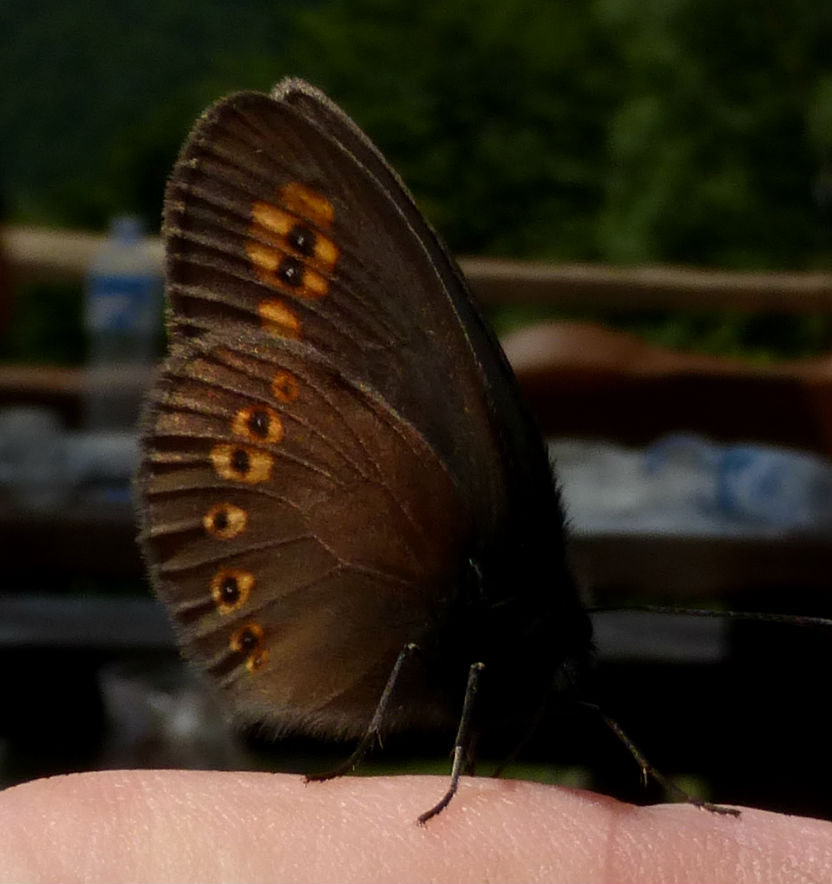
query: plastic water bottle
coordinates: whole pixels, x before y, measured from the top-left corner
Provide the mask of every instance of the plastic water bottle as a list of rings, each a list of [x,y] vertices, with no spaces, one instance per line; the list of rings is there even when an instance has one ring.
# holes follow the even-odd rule
[[[89,344],[84,424],[92,431],[110,430],[133,431],[156,358],[160,326],[162,285],[160,263],[146,245],[140,220],[126,215],[113,219],[107,243],[93,260],[86,280],[85,326]]]

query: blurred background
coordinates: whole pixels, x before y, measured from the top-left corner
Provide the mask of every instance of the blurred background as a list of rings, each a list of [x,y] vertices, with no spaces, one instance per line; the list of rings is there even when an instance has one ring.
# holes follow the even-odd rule
[[[0,7],[0,475],[0,649],[8,676],[0,711],[0,784],[67,770],[140,765],[307,769],[343,758],[343,748],[231,736],[210,700],[180,665],[167,622],[143,579],[129,485],[136,458],[135,417],[151,367],[164,350],[158,233],[165,180],[195,116],[218,97],[238,89],[267,90],[284,75],[303,76],[329,93],[376,141],[457,255],[501,336],[556,458],[571,519],[573,563],[593,604],[618,607],[647,603],[832,615],[832,56],[832,7],[812,0],[765,0],[727,4],[710,0],[529,0],[443,3],[390,0],[228,2],[6,0]],[[653,762],[706,798],[832,817],[832,769],[823,686],[830,675],[830,635],[823,631],[631,614],[598,614],[599,688],[612,712]],[[544,727],[513,774],[598,787],[633,801],[655,800],[630,759],[598,723],[565,709]],[[415,746],[402,738],[362,769],[446,769],[447,741]]]

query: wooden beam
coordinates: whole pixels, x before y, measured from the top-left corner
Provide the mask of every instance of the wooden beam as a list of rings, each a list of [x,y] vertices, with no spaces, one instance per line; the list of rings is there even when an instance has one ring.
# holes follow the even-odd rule
[[[79,281],[83,279],[96,253],[103,245],[106,239],[105,235],[86,231],[62,230],[28,227],[7,227],[2,232],[3,245],[10,261],[13,277],[17,282],[70,281]],[[159,236],[145,238],[162,268],[163,252]]]
[[[582,309],[602,308],[619,310],[656,309],[736,309],[766,312],[804,313],[832,311],[832,273],[812,272],[745,272],[661,266],[621,267],[581,264],[559,265],[498,259],[472,258],[462,260],[462,267],[479,298],[488,305],[535,304]]]
[[[485,258],[464,258],[459,261],[476,295],[487,305],[533,304],[572,309],[611,309],[624,311],[642,309],[732,309],[792,313],[832,312],[832,272],[747,272],[659,266],[623,267],[583,264],[561,264]],[[16,281],[82,280],[93,257],[104,241],[104,235],[88,232],[8,226],[2,235]],[[147,241],[162,267],[163,251],[159,237],[148,237]]]

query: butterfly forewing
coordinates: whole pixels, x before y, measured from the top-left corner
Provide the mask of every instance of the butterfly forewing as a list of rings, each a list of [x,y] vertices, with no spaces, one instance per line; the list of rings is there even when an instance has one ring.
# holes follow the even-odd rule
[[[471,496],[492,507],[503,498],[500,466],[481,376],[462,326],[453,309],[442,278],[425,243],[427,228],[417,232],[363,164],[337,140],[337,133],[325,133],[298,109],[264,95],[244,93],[222,102],[207,113],[186,145],[169,186],[166,218],[169,292],[175,315],[198,329],[223,323],[269,347],[276,337],[301,342],[342,374],[375,390],[391,407],[421,430]]]

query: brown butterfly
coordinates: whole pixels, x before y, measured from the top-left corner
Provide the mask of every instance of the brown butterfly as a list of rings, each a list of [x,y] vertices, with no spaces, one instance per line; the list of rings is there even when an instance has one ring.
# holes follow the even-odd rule
[[[465,708],[450,792],[425,818],[448,803],[476,730],[499,729],[522,738],[550,694],[577,681],[591,654],[590,625],[564,560],[562,511],[542,440],[521,400],[514,376],[448,251],[420,213],[401,181],[366,136],[323,94],[300,80],[284,80],[270,95],[239,92],[205,112],[185,143],[167,188],[165,211],[170,352],[152,392],[144,420],[142,465],[138,481],[143,547],[157,593],[170,610],[186,655],[207,671],[237,719],[288,731],[364,740],[348,767],[377,735],[404,729],[453,729]]]

